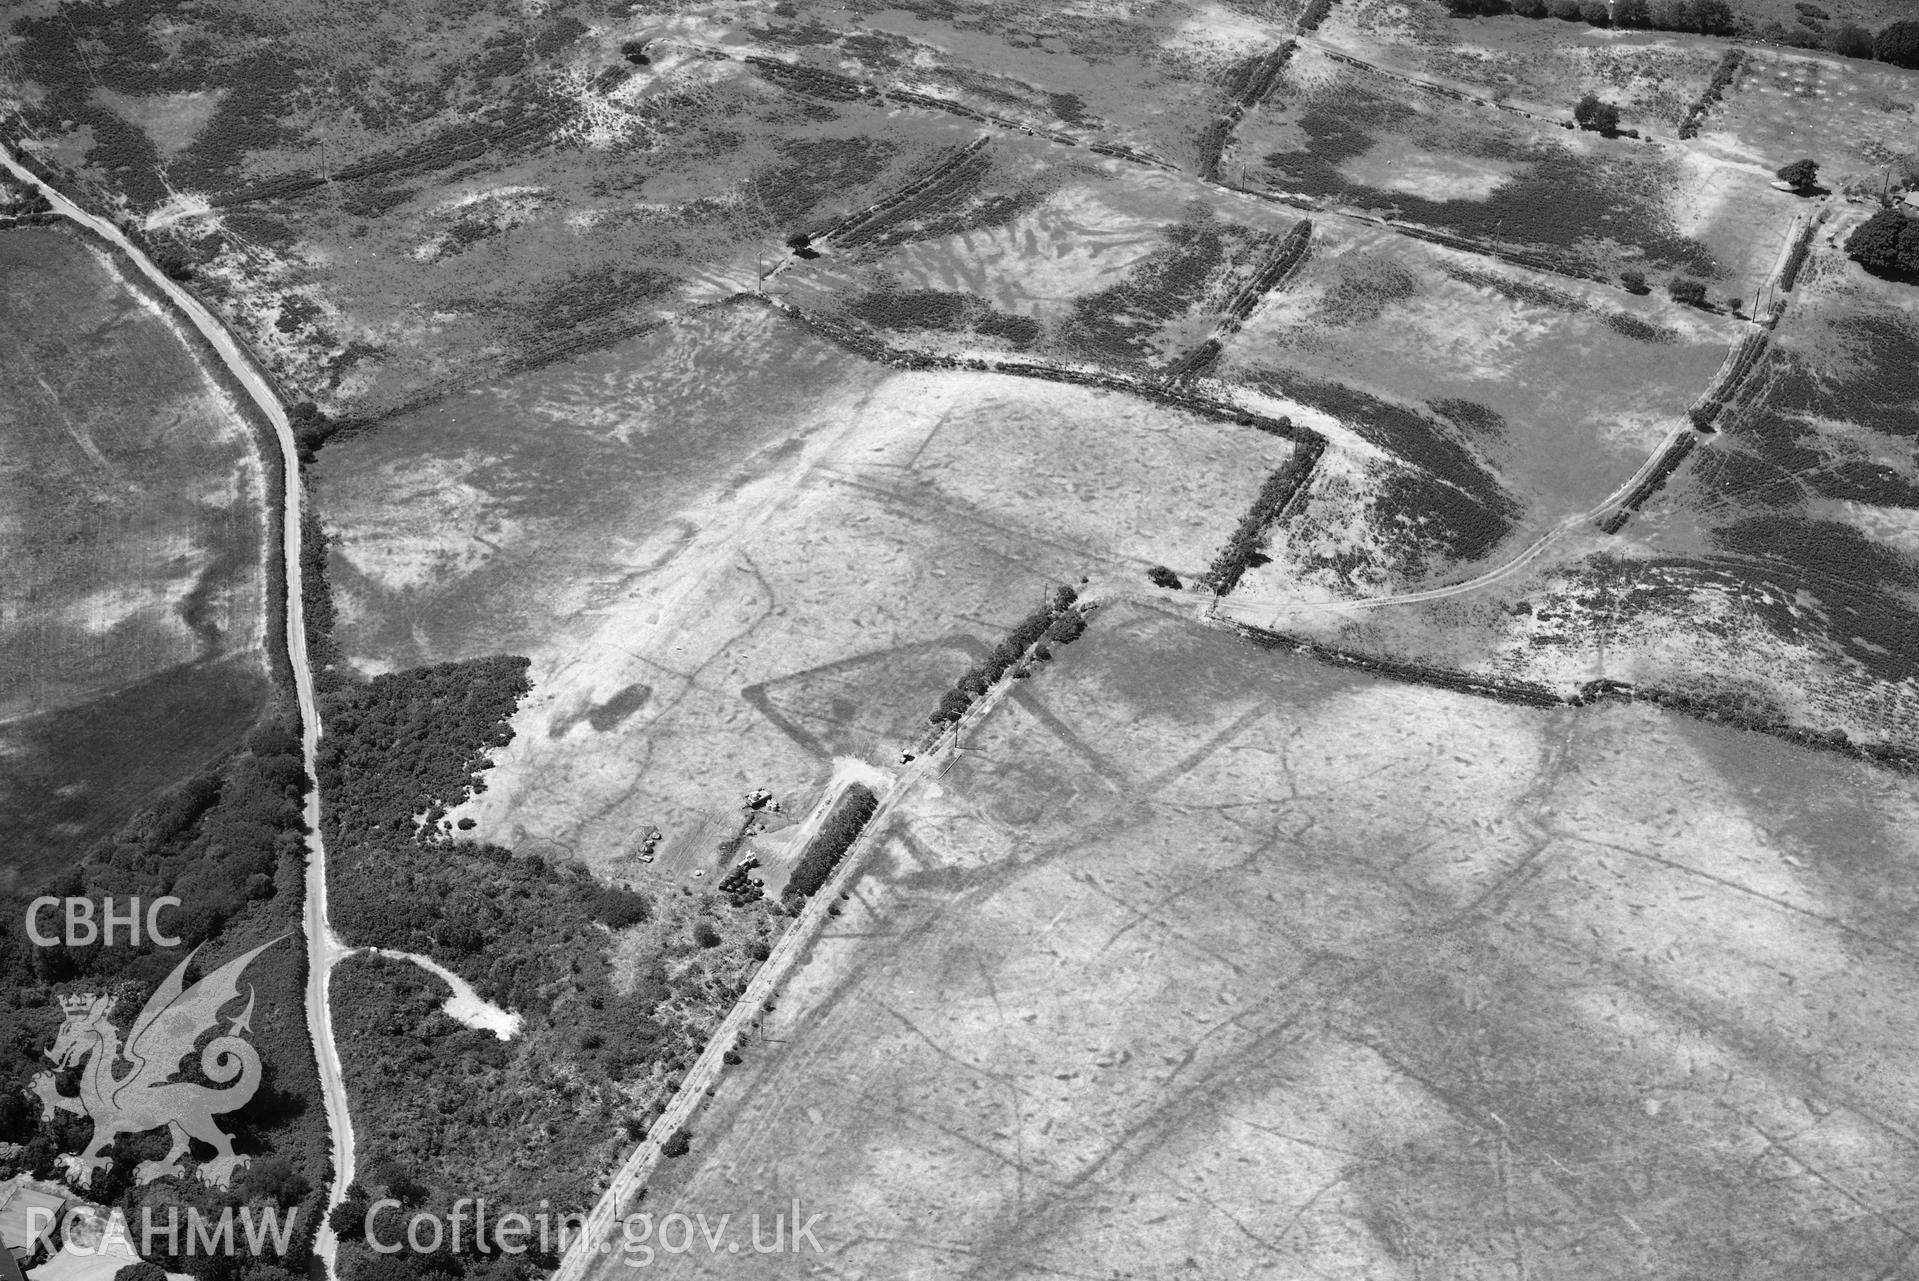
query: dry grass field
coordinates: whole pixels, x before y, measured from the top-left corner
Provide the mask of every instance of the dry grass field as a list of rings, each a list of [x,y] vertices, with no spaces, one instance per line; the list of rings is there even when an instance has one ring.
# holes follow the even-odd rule
[[[1910,909],[1914,787],[1864,767],[1637,707],[1536,712],[1374,679],[1267,652],[1148,610],[1118,606],[971,739],[968,751],[896,821],[882,859],[700,1122],[691,1155],[655,1183],[640,1208],[659,1219],[804,1205],[826,1254],[803,1261],[834,1276],[1553,1276],[1560,1277],[1896,1275],[1910,1248],[1914,1059],[1913,960],[1897,924]],[[652,1261],[662,1275],[788,1276],[795,1261],[695,1251]],[[617,1255],[596,1275],[626,1274]]]
[[[0,687],[0,819],[10,835],[0,885],[38,881],[54,868],[73,865],[90,842],[113,830],[156,792],[202,769],[234,745],[264,707],[265,484],[251,426],[168,317],[125,281],[103,251],[54,228],[0,231],[0,344],[11,356],[0,369]]]
[[[997,374],[885,371],[810,336],[796,323],[761,306],[736,306],[581,361],[508,380],[328,447],[317,471],[319,500],[330,529],[342,651],[366,672],[507,650],[532,657],[534,688],[482,796],[454,814],[478,820],[474,835],[629,876],[679,875],[715,867],[741,793],[766,786],[802,812],[837,754],[889,761],[918,735],[940,694],[1052,585],[1094,575],[1143,586],[1143,569],[1160,562],[1189,577],[1203,570],[1265,478],[1289,456],[1287,441],[1116,394]],[[651,826],[665,833],[661,862],[648,869],[628,859]]]

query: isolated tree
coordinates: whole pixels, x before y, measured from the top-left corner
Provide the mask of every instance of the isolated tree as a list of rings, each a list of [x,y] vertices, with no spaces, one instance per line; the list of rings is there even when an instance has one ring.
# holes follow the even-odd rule
[[[1833,52],[1849,58],[1868,59],[1874,57],[1874,40],[1871,32],[1856,24],[1848,23],[1829,31],[1828,36],[1828,46]]]
[[[690,1150],[690,1133],[686,1128],[682,1127],[662,1143],[661,1150],[662,1155],[670,1158],[682,1156]]]
[[[1629,292],[1642,295],[1649,292],[1649,287],[1644,273],[1638,269],[1630,268],[1621,272],[1621,282]]]
[[[1919,220],[1908,216],[1895,209],[1882,209],[1852,234],[1846,245],[1848,254],[1869,269],[1890,274],[1919,276]]]
[[[1668,286],[1669,294],[1674,300],[1683,304],[1698,307],[1708,306],[1707,288],[1704,282],[1688,278],[1680,278],[1672,281]]]
[[[1812,159],[1800,159],[1781,167],[1777,172],[1778,178],[1797,189],[1806,190],[1817,185],[1818,164]]]
[[[1155,565],[1148,569],[1146,576],[1155,586],[1173,590],[1180,590],[1182,586],[1181,581],[1175,572],[1164,566]]]
[[[1691,0],[1650,0],[1653,17],[1651,25],[1657,29],[1675,31],[1693,31],[1697,28]]]
[[[1697,28],[1701,33],[1711,35],[1731,35],[1736,33],[1738,26],[1736,15],[1727,0],[1696,0],[1693,11]]]
[[[1878,60],[1907,68],[1919,68],[1919,21],[1906,20],[1892,23],[1880,31],[1874,41],[1874,55]]]
[[[1620,113],[1617,106],[1599,99],[1596,94],[1587,93],[1574,108],[1574,119],[1581,129],[1610,134],[1617,132],[1620,124]]]

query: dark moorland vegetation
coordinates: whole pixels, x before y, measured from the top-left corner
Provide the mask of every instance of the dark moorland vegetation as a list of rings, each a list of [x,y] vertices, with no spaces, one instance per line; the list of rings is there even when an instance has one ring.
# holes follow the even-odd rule
[[[149,996],[191,949],[199,948],[189,980],[246,951],[280,938],[248,966],[244,980],[257,997],[251,1039],[262,1060],[262,1084],[248,1105],[220,1121],[250,1161],[226,1194],[190,1178],[134,1185],[135,1165],[164,1156],[169,1144],[165,1131],[120,1138],[112,1149],[113,1167],[94,1176],[87,1198],[123,1209],[134,1223],[143,1205],[192,1204],[217,1216],[222,1205],[274,1206],[298,1214],[289,1250],[228,1258],[155,1256],[166,1269],[216,1281],[281,1281],[305,1267],[328,1173],[327,1136],[304,1011],[305,953],[301,932],[304,864],[302,807],[307,781],[292,724],[276,719],[258,725],[237,753],[217,767],[178,786],[50,884],[0,896],[0,909],[13,924],[0,937],[0,1138],[24,1145],[13,1165],[40,1178],[58,1178],[57,1156],[82,1149],[92,1130],[88,1116],[62,1113],[47,1121],[27,1089],[63,1019],[58,997],[69,993],[112,993],[123,1036]],[[133,946],[120,934],[111,945],[35,947],[19,926],[33,897],[90,898],[100,918],[110,897],[123,914],[130,900],[176,895],[182,906],[165,910],[157,923],[181,940],[179,946],[157,946],[145,936]],[[74,1093],[77,1071],[61,1072],[63,1092]],[[56,914],[47,913],[39,924],[57,933]]]

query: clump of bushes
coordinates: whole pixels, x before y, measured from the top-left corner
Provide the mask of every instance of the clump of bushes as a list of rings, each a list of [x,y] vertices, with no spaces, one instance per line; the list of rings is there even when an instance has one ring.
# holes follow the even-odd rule
[[[650,915],[650,902],[645,895],[624,887],[607,885],[596,888],[589,906],[589,912],[592,918],[616,930],[646,921]]]
[[[1818,168],[1817,162],[1809,158],[1795,161],[1781,167],[1775,174],[1779,179],[1799,191],[1807,191],[1817,186]]]
[[[877,808],[878,801],[871,789],[862,784],[854,783],[847,786],[807,847],[787,882],[785,898],[809,897],[818,891],[858,837]]]
[[[1888,207],[1879,211],[1848,238],[1846,248],[1849,255],[1870,270],[1891,275],[1919,277],[1919,220]]]
[[[1668,286],[1669,295],[1676,301],[1686,305],[1703,308],[1709,306],[1706,284],[1702,281],[1681,277],[1673,280]]]
[[[1621,115],[1617,105],[1601,100],[1596,94],[1588,92],[1576,105],[1573,112],[1575,123],[1583,130],[1594,131],[1611,136],[1619,131]]]
[[[1156,565],[1149,568],[1146,572],[1147,579],[1157,587],[1173,590],[1181,590],[1183,585],[1177,574],[1172,570],[1164,566]]]

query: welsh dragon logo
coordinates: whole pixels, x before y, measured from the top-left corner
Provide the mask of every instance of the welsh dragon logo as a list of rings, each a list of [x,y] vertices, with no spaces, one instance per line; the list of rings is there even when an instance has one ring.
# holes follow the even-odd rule
[[[118,1136],[168,1127],[173,1145],[163,1160],[141,1162],[135,1173],[139,1184],[184,1173],[181,1162],[192,1139],[212,1147],[218,1154],[197,1169],[200,1180],[223,1189],[249,1158],[234,1153],[230,1137],[215,1124],[214,1117],[237,1110],[251,1099],[261,1080],[260,1058],[245,1036],[250,1032],[255,997],[249,985],[245,1008],[199,1051],[200,1070],[217,1087],[173,1079],[202,1036],[219,1025],[221,1010],[239,997],[239,976],[253,959],[280,938],[230,961],[185,989],[183,977],[198,948],[177,966],[147,1002],[130,1029],[123,1047],[111,1017],[116,998],[77,993],[60,998],[66,1018],[47,1056],[62,1070],[85,1061],[77,1095],[60,1094],[53,1072],[41,1072],[31,1084],[49,1120],[58,1110],[88,1116],[93,1120],[92,1137],[82,1153],[59,1158],[72,1183],[85,1189],[96,1172],[112,1165],[106,1153]]]

